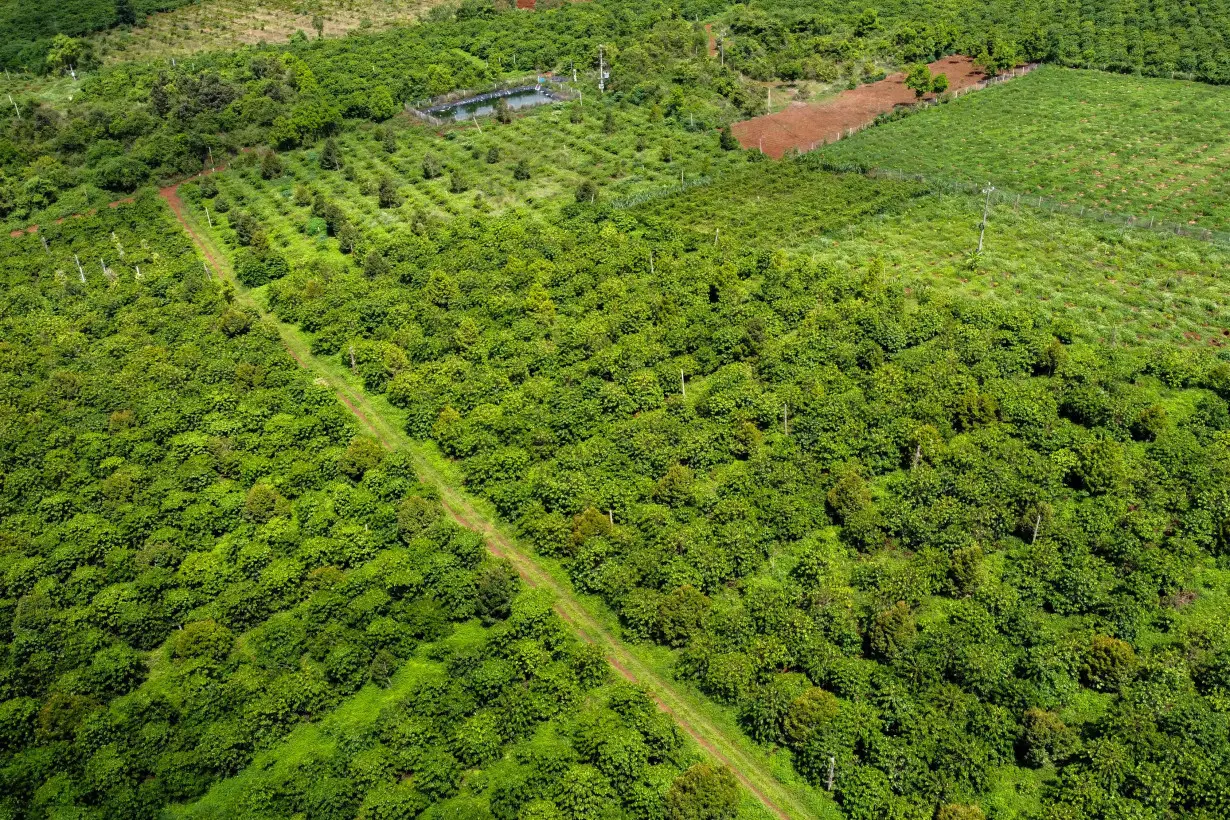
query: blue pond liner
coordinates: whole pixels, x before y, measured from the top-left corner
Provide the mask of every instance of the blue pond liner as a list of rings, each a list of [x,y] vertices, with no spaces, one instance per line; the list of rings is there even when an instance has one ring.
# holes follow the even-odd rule
[[[493,113],[500,98],[506,99],[510,108],[515,110],[560,101],[564,99],[544,86],[523,86],[514,88],[489,92],[454,102],[441,104],[424,109],[426,113],[445,119],[457,121],[467,120]]]

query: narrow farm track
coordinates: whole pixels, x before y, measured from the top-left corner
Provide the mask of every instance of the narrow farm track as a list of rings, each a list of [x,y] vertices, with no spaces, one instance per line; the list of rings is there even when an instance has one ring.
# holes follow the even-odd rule
[[[774,816],[786,820],[809,820],[819,817],[790,787],[777,779],[764,761],[748,751],[733,732],[718,725],[693,704],[691,697],[629,650],[617,635],[583,605],[566,583],[549,574],[524,547],[507,535],[434,465],[427,449],[407,436],[394,408],[377,406],[363,390],[352,383],[344,369],[311,353],[308,339],[296,327],[280,321],[259,304],[236,279],[224,255],[186,213],[176,186],[159,191],[213,273],[234,285],[237,301],[255,310],[277,330],[293,359],[331,389],[367,432],[388,449],[408,452],[422,481],[437,488],[446,511],[458,523],[483,535],[492,554],[509,560],[528,586],[548,590],[554,595],[556,612],[585,640],[600,647],[616,672],[631,682],[647,686],[657,703],[714,761],[727,766],[747,790]]]

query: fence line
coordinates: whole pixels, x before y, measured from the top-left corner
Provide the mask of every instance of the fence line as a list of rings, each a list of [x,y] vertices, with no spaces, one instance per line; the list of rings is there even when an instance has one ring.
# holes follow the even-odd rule
[[[957,98],[972,92],[986,89],[991,86],[1001,84],[1026,75],[1041,67],[1042,63],[1029,63],[963,88],[947,91],[932,100],[923,100],[884,112],[861,124],[833,132],[833,140],[826,138],[813,141],[802,153],[809,153],[830,144],[853,136],[869,128],[940,105],[946,104]],[[799,152],[798,148],[792,148],[786,153]]]
[[[1006,205],[1018,210],[1022,207],[1115,225],[1126,229],[1147,231],[1151,233],[1173,235],[1230,247],[1230,232],[1214,230],[1190,223],[1159,220],[1153,215],[1141,216],[1106,210],[1039,195],[1010,191],[991,184],[992,190],[988,196],[986,185],[884,168],[870,168],[855,164],[831,162],[816,154],[806,154],[794,160],[819,170],[835,173],[853,173],[868,177],[921,184],[932,194],[958,194],[981,198],[989,196],[992,205]],[[696,188],[707,187],[728,177],[703,176],[677,184],[648,190],[610,202],[609,207],[618,210],[628,209]]]
[[[1103,209],[1035,194],[1027,194],[999,188],[991,181],[991,193],[987,193],[987,185],[884,168],[869,168],[855,164],[831,162],[816,155],[808,155],[804,162],[819,169],[837,173],[857,173],[870,178],[879,178],[919,183],[933,192],[963,194],[989,198],[992,205],[1008,205],[1018,210],[1021,206],[1120,226],[1126,229],[1144,230],[1160,234],[1169,234],[1217,244],[1230,245],[1230,232],[1214,230],[1194,224],[1160,220],[1154,215],[1141,216]]]

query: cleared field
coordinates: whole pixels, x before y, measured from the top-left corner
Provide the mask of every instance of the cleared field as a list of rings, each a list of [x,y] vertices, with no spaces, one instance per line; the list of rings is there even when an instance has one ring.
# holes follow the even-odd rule
[[[203,51],[260,43],[283,43],[298,30],[315,39],[314,18],[321,17],[323,37],[342,36],[355,29],[374,29],[411,21],[443,0],[318,0],[310,3],[299,0],[203,0],[173,11],[152,15],[140,26],[129,30],[113,29],[94,35],[92,39],[106,64],[153,57],[177,57]]]
[[[1045,67],[1025,77],[920,112],[821,149],[826,159],[977,182],[988,182],[1016,192],[1041,194],[1074,204],[1187,223],[1221,231],[1230,226],[1230,89],[1196,83]]]
[[[732,131],[744,148],[760,150],[770,157],[780,158],[790,149],[809,151],[815,144],[839,140],[848,129],[862,128],[883,113],[892,111],[897,106],[914,104],[917,98],[913,91],[905,86],[905,73],[897,73],[882,80],[842,92],[833,99],[818,103],[795,103],[780,111],[733,124]],[[958,91],[974,86],[986,79],[985,75],[975,67],[971,58],[963,56],[951,56],[929,64],[932,74],[944,74],[949,80],[951,89]]]

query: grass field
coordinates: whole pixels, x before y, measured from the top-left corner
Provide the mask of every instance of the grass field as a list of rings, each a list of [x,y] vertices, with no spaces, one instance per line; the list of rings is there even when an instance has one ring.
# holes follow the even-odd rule
[[[1230,223],[1230,89],[1193,82],[1152,79],[1044,66],[1031,74],[867,131],[821,150],[825,157],[836,163],[850,162],[993,185],[1019,193],[1044,195],[1065,202],[1226,230]]]
[[[852,214],[861,208],[864,218],[836,227],[821,204],[831,205],[833,193],[824,173],[788,163],[759,165],[710,185],[658,200],[637,210],[644,222],[686,224],[699,234],[697,242],[719,235],[737,247],[786,248],[831,259],[836,264],[860,267],[872,262],[913,292],[952,293],[1007,302],[1064,319],[1077,337],[1124,344],[1162,340],[1218,348],[1230,346],[1230,251],[1218,245],[1139,230],[1127,230],[1088,219],[1005,205],[991,209],[983,255],[975,255],[982,201],[966,195],[921,195],[919,187],[908,183],[873,181],[854,175],[845,177]]]
[[[283,43],[298,30],[315,39],[313,18],[318,15],[324,20],[323,36],[340,36],[357,29],[374,29],[411,21],[443,0],[245,0],[198,0],[174,11],[151,15],[142,25],[129,29],[112,29],[90,37],[105,64],[155,57],[180,57],[201,51],[228,48],[263,42],[274,44]]]

